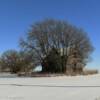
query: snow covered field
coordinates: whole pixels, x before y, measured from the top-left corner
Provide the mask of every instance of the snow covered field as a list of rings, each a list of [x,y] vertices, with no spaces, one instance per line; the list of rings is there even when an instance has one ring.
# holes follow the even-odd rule
[[[99,98],[97,99],[100,100],[100,74],[96,75],[82,76],[72,76],[65,77],[67,76],[58,77],[54,77],[30,78],[0,78],[0,100],[98,100],[95,98]]]

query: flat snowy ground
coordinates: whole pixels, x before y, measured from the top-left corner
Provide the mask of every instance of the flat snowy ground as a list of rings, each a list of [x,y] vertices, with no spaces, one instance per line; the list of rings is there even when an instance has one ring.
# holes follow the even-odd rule
[[[57,77],[33,78],[0,78],[0,100],[100,100],[100,74],[96,75],[82,76],[72,76],[65,77],[67,76]]]

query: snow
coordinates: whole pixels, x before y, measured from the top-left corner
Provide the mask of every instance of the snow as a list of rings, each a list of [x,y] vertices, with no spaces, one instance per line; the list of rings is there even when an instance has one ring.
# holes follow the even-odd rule
[[[32,78],[22,78],[16,77],[17,78],[12,77],[10,78],[4,77],[6,78],[0,78],[0,100],[96,100],[96,99],[100,100],[100,74],[96,74],[98,75],[79,76],[68,76],[50,77]]]

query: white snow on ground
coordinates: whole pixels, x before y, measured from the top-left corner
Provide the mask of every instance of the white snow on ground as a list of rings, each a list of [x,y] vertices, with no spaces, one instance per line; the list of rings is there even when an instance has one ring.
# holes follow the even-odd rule
[[[98,75],[79,76],[72,76],[65,77],[67,76],[55,77],[50,77],[32,78],[0,78],[0,100],[96,100],[96,98],[100,98],[100,74],[96,74]]]

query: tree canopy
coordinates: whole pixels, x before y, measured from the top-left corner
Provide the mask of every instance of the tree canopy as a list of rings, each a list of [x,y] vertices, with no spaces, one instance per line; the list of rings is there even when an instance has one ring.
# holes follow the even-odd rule
[[[48,61],[50,60],[46,59],[46,58],[50,58],[52,61],[52,63],[55,63],[54,67],[52,69],[52,71],[55,67],[56,69],[58,68],[59,70],[59,68],[56,61],[59,57],[59,59],[58,62],[61,64],[63,65],[60,65],[60,72],[64,72],[65,71],[67,67],[68,59],[71,49],[77,48],[78,52],[78,55],[80,55],[81,63],[86,64],[92,51],[93,51],[93,47],[87,34],[85,31],[72,25],[65,21],[60,20],[48,19],[47,19],[40,22],[38,22],[32,25],[30,29],[27,34],[27,37],[23,39],[22,39],[20,43],[22,48],[27,50],[30,51],[34,51],[35,53],[35,55],[39,63],[43,64],[45,58],[47,65],[48,64],[49,64],[47,69],[47,71],[49,67],[52,67],[52,66]],[[56,55],[52,53],[51,54],[52,50],[56,50],[57,52],[57,54]],[[43,70],[47,68],[45,67],[47,66],[43,65],[42,64]],[[60,63],[59,61],[63,61],[61,62]],[[59,56],[59,54],[60,55],[60,59]],[[54,57],[55,55],[57,57]],[[55,60],[53,58],[57,59]],[[52,56],[51,58],[49,57]]]
[[[11,72],[11,73],[15,73],[19,72],[23,71],[21,72],[26,72],[30,71],[30,69],[34,68],[34,66],[33,61],[34,61],[31,54],[28,52],[23,51],[19,51],[19,52],[15,50],[8,50],[6,51],[2,54],[0,58],[0,62],[1,70],[3,71],[7,70]]]

